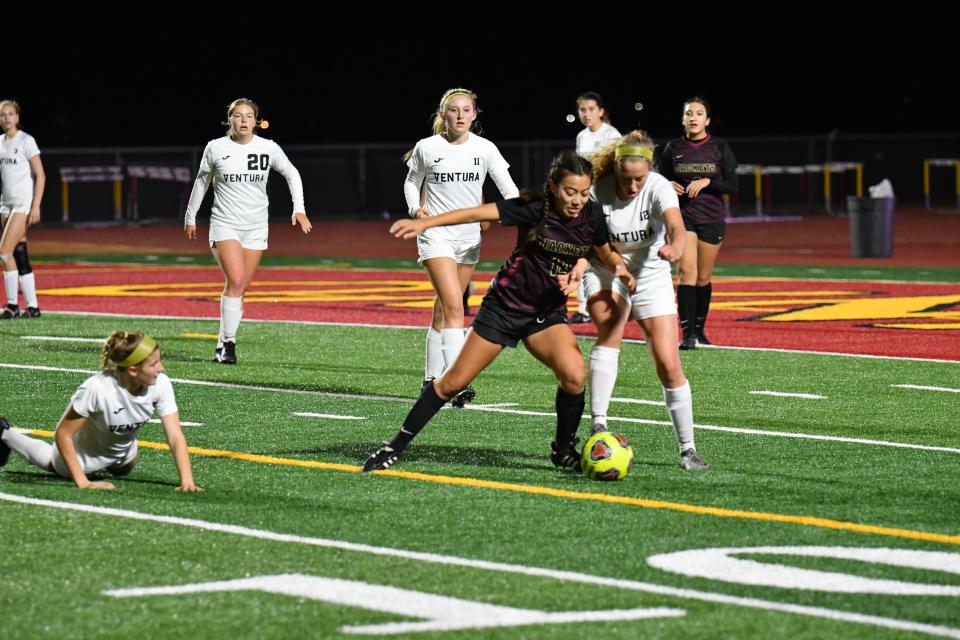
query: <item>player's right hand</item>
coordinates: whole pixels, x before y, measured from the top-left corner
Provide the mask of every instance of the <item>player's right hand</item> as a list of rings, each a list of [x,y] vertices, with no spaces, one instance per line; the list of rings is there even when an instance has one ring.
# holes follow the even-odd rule
[[[87,489],[112,490],[116,487],[111,483],[107,481],[93,481],[88,484],[80,488]]]
[[[185,235],[187,239],[191,240],[195,240],[197,237],[197,230],[195,224],[188,224],[184,226]]]
[[[391,225],[389,232],[397,238],[406,239],[414,238],[420,233],[422,232],[422,223],[418,220],[399,220]]]

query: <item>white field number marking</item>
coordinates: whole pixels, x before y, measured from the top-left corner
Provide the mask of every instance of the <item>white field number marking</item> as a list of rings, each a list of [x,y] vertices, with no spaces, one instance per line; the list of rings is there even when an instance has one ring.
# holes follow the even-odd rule
[[[659,569],[688,576],[705,578],[732,583],[817,591],[908,596],[960,596],[960,586],[952,586],[869,578],[837,572],[820,571],[733,557],[739,554],[767,554],[851,560],[869,563],[945,572],[960,575],[960,554],[954,553],[900,549],[803,546],[784,546],[780,547],[754,547],[697,549],[654,555],[647,559],[648,564]]]
[[[550,612],[501,606],[387,586],[353,581],[298,574],[283,574],[222,581],[172,586],[108,590],[103,594],[115,597],[194,594],[203,592],[258,591],[354,607],[426,620],[419,622],[398,622],[340,627],[343,633],[363,635],[384,635],[417,632],[425,632],[598,621],[618,621],[685,616],[685,610],[665,607],[616,610]]]

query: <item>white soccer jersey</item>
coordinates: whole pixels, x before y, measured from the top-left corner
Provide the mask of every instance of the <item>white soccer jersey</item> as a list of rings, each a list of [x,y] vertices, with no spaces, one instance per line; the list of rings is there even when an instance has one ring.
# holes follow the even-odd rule
[[[0,194],[0,206],[9,207],[17,211],[29,211],[32,205],[34,183],[30,164],[30,160],[41,152],[32,136],[22,131],[18,131],[11,139],[0,133],[0,181],[2,181],[2,194]]]
[[[431,216],[458,209],[475,207],[483,204],[482,187],[488,173],[505,199],[519,196],[519,191],[508,173],[509,165],[493,143],[470,132],[466,141],[460,144],[452,144],[440,134],[419,141],[407,165],[409,170],[404,186],[405,201],[411,214],[420,207],[421,186],[425,192],[424,208]],[[435,227],[427,230],[424,235],[431,238],[443,238],[453,240],[480,240],[480,231],[478,222],[444,227]]]
[[[585,128],[577,135],[576,142],[576,151],[580,156],[585,157],[598,151],[608,144],[619,139],[621,135],[618,130],[608,123],[604,122],[594,133],[589,128]]]
[[[267,190],[267,183],[270,169],[278,171],[288,181],[293,203],[293,212],[305,212],[302,181],[299,173],[279,146],[274,141],[254,136],[249,144],[240,144],[225,136],[208,143],[204,151],[199,170],[188,204],[185,217],[185,224],[196,224],[196,215],[211,180],[214,186],[214,199],[211,210],[211,222],[217,222],[239,230],[249,230],[267,225],[269,216]]]
[[[609,175],[602,179],[591,188],[591,196],[602,206],[608,225],[610,243],[623,257],[627,267],[637,279],[648,277],[661,270],[670,272],[670,263],[656,255],[665,242],[664,212],[671,208],[679,208],[678,198],[669,181],[658,173],[651,171],[640,193],[630,201],[622,201],[616,195],[616,175]],[[597,269],[605,268],[598,262],[592,262],[592,266]]]
[[[156,383],[146,387],[140,395],[131,395],[113,374],[101,371],[87,379],[77,390],[71,399],[71,405],[77,413],[87,418],[86,423],[74,434],[74,443],[78,451],[93,456],[115,457],[121,460],[136,440],[139,428],[156,413],[161,417],[178,411],[171,382],[167,374],[159,374]]]

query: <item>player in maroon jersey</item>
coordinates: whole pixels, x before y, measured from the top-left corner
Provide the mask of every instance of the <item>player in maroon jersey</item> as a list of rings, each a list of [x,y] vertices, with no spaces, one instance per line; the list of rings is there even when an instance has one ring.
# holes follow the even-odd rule
[[[684,136],[667,143],[659,158],[658,171],[671,182],[680,199],[681,212],[688,237],[686,249],[679,263],[679,282],[677,290],[678,311],[683,337],[679,349],[693,349],[699,344],[710,344],[704,333],[712,292],[712,273],[725,233],[725,208],[722,195],[737,193],[736,160],[727,142],[710,134],[708,130],[712,112],[708,101],[700,97],[692,97],[684,103],[682,120]]]
[[[566,307],[568,296],[577,286],[587,263],[583,258],[592,251],[632,292],[635,282],[619,255],[610,248],[606,223],[601,207],[590,199],[593,165],[570,149],[554,157],[543,192],[419,219],[397,221],[389,231],[400,238],[412,238],[429,228],[470,222],[495,221],[518,227],[517,243],[511,256],[500,269],[475,318],[459,356],[445,372],[424,389],[395,437],[375,451],[362,466],[365,472],[390,468],[400,457],[409,443],[449,399],[475,379],[506,347],[515,347],[521,339],[529,352],[553,371],[559,383],[556,395],[557,428],[550,459],[556,466],[579,469],[576,432],[584,409],[584,362],[574,335],[567,322]]]

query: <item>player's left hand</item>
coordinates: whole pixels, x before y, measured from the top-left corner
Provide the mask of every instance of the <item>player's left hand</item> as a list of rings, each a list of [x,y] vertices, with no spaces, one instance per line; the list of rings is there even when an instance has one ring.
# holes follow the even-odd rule
[[[670,244],[664,244],[658,251],[658,257],[671,263],[677,262],[681,256],[680,252]]]
[[[295,227],[298,223],[302,229],[304,234],[310,233],[312,229],[312,225],[304,212],[294,212],[291,219],[291,224]]]
[[[614,273],[614,276],[620,279],[628,288],[628,289],[631,294],[635,292],[636,284],[635,278],[625,266],[621,264],[622,265],[618,265]]]
[[[35,206],[37,207],[32,207],[28,217],[27,224],[28,226],[36,224],[40,222],[41,214],[39,206]]]
[[[691,198],[697,197],[701,191],[709,185],[711,181],[710,178],[700,178],[689,183],[686,188],[686,194]]]
[[[193,483],[183,483],[175,489],[176,491],[191,492],[199,493],[205,491],[203,488]]]

